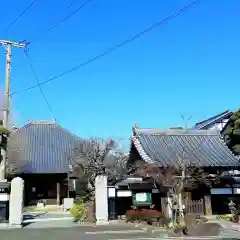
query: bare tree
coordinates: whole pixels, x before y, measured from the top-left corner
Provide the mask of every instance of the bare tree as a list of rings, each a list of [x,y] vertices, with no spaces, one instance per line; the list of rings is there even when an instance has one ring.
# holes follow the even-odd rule
[[[117,141],[110,138],[106,140],[99,138],[92,138],[89,140],[85,140],[81,141],[75,149],[73,154],[72,161],[73,168],[75,172],[79,177],[83,176],[87,177],[90,189],[94,192],[95,188],[94,184],[96,176],[101,175],[107,175],[109,180],[115,180],[120,177],[124,174],[126,169],[125,167],[127,159],[127,155],[120,151],[118,148],[119,145]]]

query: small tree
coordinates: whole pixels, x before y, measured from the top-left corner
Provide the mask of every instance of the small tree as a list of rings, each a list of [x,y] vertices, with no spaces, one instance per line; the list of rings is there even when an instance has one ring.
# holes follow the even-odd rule
[[[160,190],[160,191],[167,192],[171,200],[170,205],[171,209],[175,204],[176,208],[175,215],[173,219],[173,226],[180,222],[184,221],[183,214],[183,195],[186,188],[195,189],[201,185],[205,185],[209,187],[215,182],[217,182],[219,178],[206,172],[200,167],[194,166],[191,164],[185,164],[173,166],[164,167],[160,167],[156,164],[148,164],[141,161],[137,161],[136,165],[132,169],[137,172],[140,176],[145,177],[149,177],[153,179],[156,183]],[[177,212],[179,213],[177,216]]]
[[[128,156],[122,152],[118,148],[119,144],[114,140],[110,138],[106,140],[99,138],[92,138],[89,140],[82,140],[74,150],[74,155],[73,153],[72,161],[73,167],[77,175],[80,179],[84,178],[87,179],[88,184],[88,188],[92,195],[95,190],[95,180],[96,176],[101,175],[107,175],[109,181],[114,181],[122,176],[126,171],[126,167],[125,167]]]

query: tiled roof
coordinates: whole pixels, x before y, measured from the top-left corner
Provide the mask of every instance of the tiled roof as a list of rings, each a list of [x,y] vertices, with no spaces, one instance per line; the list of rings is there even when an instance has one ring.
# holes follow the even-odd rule
[[[163,131],[156,129],[146,129],[134,128],[134,134],[132,138],[132,142],[143,160],[149,163],[157,163],[161,166],[166,166],[179,164],[179,162],[183,159],[189,164],[201,166],[238,166],[239,161],[237,157],[232,154],[232,153],[225,144],[220,135],[215,132],[212,132],[204,130],[171,130]]]
[[[61,127],[53,121],[31,121],[26,125],[18,130],[13,132],[10,137],[8,143],[8,153],[7,170],[10,174],[12,169],[17,169],[17,172],[22,173],[67,173],[68,169],[69,162],[69,158],[78,141],[81,139],[77,137]]]
[[[228,117],[231,117],[232,113],[233,115],[232,111],[228,110],[226,110],[226,111],[203,121],[199,122],[195,124],[194,129],[199,130],[207,129],[205,128],[208,127],[215,123],[220,121]]]

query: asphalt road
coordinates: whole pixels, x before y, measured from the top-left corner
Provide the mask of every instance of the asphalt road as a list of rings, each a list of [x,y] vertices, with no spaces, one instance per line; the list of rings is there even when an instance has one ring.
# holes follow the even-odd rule
[[[73,240],[77,239],[86,240],[106,240],[110,239],[119,240],[136,240],[173,239],[177,240],[177,238],[164,238],[166,235],[166,233],[162,233],[162,235],[158,233],[154,234],[150,234],[140,229],[133,227],[125,225],[111,225],[98,227],[94,226],[76,226],[76,223],[72,223],[72,218],[65,214],[56,214],[52,213],[36,214],[25,213],[25,217],[26,225],[24,229],[16,229],[0,230],[0,240],[23,240],[30,239],[34,238],[34,240],[42,239],[46,240],[51,239],[64,240],[69,239]],[[240,239],[240,232],[225,229],[222,235],[223,236],[217,239],[225,239],[229,240],[234,239]],[[203,238],[199,237],[189,238],[189,237],[184,239],[193,240],[199,240]],[[204,240],[213,239],[205,237]]]
[[[51,228],[31,228],[0,230],[0,240],[24,240],[29,239],[40,240],[51,240],[55,239],[60,240],[64,240],[68,239],[75,240],[112,240],[110,239],[119,240],[142,240],[169,239],[158,235],[154,235],[147,233],[142,230],[133,227],[123,226],[103,226],[99,227],[89,226],[79,226],[81,227]],[[227,240],[236,239],[240,239],[240,235],[238,232],[237,235],[229,237],[229,235],[224,238],[217,238],[220,239],[229,239]],[[191,240],[200,240],[200,237],[196,237],[192,238],[185,238]],[[204,240],[209,240],[205,236]],[[170,240],[175,238],[169,238]],[[177,240],[177,238],[174,239]]]
[[[110,239],[119,240],[125,239],[129,240],[136,239],[142,240],[147,239],[156,239],[150,234],[138,229],[131,227],[110,226],[104,227],[94,227],[80,226],[82,227],[60,228],[45,228],[47,229],[40,228],[30,228],[2,230],[0,232],[0,240],[24,240],[29,239],[40,240],[51,240],[55,239],[60,240],[64,240],[68,239],[75,240],[106,240]]]
[[[149,240],[160,239],[140,230],[135,229],[137,228],[118,228],[120,227],[115,228],[95,227],[96,228],[90,227],[75,227],[73,228],[52,228],[42,229],[38,228],[34,229],[20,229],[4,230],[0,231],[0,240],[24,240],[29,239],[40,240],[51,240],[55,239],[60,240],[67,240],[65,239],[77,240],[81,239],[82,240]]]

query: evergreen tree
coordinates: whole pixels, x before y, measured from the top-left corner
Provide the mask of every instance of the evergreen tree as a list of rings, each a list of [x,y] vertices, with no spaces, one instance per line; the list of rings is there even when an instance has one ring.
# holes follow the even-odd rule
[[[240,109],[233,113],[233,114],[229,120],[226,133],[227,131],[226,141],[228,146],[234,153],[235,154],[240,155]]]

